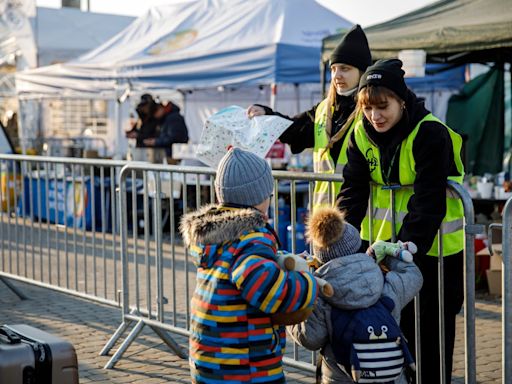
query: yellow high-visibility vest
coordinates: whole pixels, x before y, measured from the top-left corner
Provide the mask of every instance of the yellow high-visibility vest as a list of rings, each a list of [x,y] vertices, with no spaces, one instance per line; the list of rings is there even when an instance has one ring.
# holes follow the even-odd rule
[[[328,100],[325,99],[316,107],[314,127],[315,132],[314,135],[313,164],[315,173],[330,174],[342,174],[343,169],[347,162],[347,149],[349,138],[356,124],[359,119],[355,118],[343,139],[341,150],[335,165],[329,150],[326,150],[329,140],[326,130],[327,110]],[[342,184],[339,182],[316,181],[313,196],[313,209],[323,206],[333,206]]]
[[[373,169],[369,172],[374,183],[372,187],[373,197],[372,239],[370,239],[370,225],[369,207],[361,227],[361,237],[371,243],[378,240],[389,240],[392,236],[391,209],[391,190],[384,188],[385,184],[381,166],[379,148],[369,140],[363,126],[363,122],[359,121],[355,128],[355,138],[358,148],[368,161],[370,160]],[[428,121],[438,122],[447,128],[452,142],[453,156],[459,175],[447,178],[462,185],[464,174],[464,170],[461,157],[462,138],[432,114],[428,114],[417,125],[408,137],[401,143],[399,163],[399,180],[402,187],[395,190],[395,231],[398,233],[408,212],[407,207],[409,200],[414,193],[413,186],[416,178],[415,163],[413,152],[413,144],[422,123]],[[464,219],[464,211],[462,201],[455,193],[447,189],[446,198],[446,214],[441,224],[442,238],[442,250],[443,256],[453,255],[461,251],[464,246],[464,235],[463,231]],[[438,243],[438,234],[437,234],[430,249],[427,254],[433,256],[439,256]]]

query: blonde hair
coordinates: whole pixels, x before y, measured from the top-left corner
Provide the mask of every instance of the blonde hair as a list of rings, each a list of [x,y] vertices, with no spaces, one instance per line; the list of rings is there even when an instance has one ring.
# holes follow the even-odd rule
[[[332,130],[332,117],[333,107],[335,103],[337,94],[335,85],[333,79],[331,80],[329,91],[327,97],[327,112],[326,127],[326,131],[329,141],[326,147],[323,151],[321,155],[322,157],[325,153],[325,152],[331,149],[335,143],[339,141],[346,133],[353,122],[357,114],[356,110],[352,111],[344,125],[340,129],[335,135],[331,136]],[[358,69],[360,78],[362,75],[362,71]]]

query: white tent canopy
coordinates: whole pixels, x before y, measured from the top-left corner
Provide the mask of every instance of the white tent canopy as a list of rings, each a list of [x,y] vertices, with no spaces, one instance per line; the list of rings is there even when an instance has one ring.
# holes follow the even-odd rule
[[[16,76],[18,94],[24,98],[65,96],[74,97],[116,97],[128,88],[135,91],[148,92],[169,89],[189,90],[236,84],[304,83],[318,82],[321,41],[323,37],[349,27],[350,23],[314,0],[175,0],[169,4],[152,9],[102,46],[70,62],[23,72]]]
[[[205,117],[230,104],[246,105],[257,101],[268,104],[270,98],[279,100],[279,109],[284,113],[295,113],[300,108],[309,108],[321,95],[307,87],[312,83],[319,84],[319,66],[321,42],[325,36],[350,27],[351,23],[314,0],[170,0],[169,4],[153,8],[111,39],[91,52],[69,62],[17,73],[16,86],[20,99],[25,100],[48,98],[99,98],[124,101],[123,95],[149,93],[161,96],[177,90],[184,98],[173,102],[183,105],[191,142],[198,142]],[[127,145],[123,129],[128,119],[129,107],[126,103],[115,103],[109,146],[116,151],[116,157],[125,156]],[[287,84],[281,87],[277,99],[268,84]],[[308,84],[299,88],[296,84]]]
[[[44,66],[73,59],[97,47],[126,27],[133,21],[133,17],[85,12],[70,8],[50,8],[38,7],[35,17],[31,19],[34,38],[38,53],[38,66]],[[16,55],[19,50],[16,38],[5,23],[0,23],[0,62],[7,61],[8,55]]]
[[[49,8],[37,7],[37,12],[29,19],[32,27],[32,36],[37,52],[37,61],[38,66],[44,66],[74,59],[100,45],[128,26],[134,19],[133,17],[85,12],[70,8]],[[14,97],[16,93],[14,70],[20,57],[24,55],[23,49],[25,41],[20,41],[16,33],[0,18],[0,97]]]
[[[38,49],[38,66],[45,66],[60,62],[65,62],[74,59],[104,43],[132,23],[135,18],[126,16],[86,12],[71,8],[49,8],[37,7],[37,21],[35,25],[35,37]]]

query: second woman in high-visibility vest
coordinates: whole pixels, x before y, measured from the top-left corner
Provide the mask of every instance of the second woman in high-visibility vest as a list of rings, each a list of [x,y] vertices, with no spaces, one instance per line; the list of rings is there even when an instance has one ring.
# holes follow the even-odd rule
[[[294,121],[281,136],[280,141],[290,145],[292,153],[300,153],[306,149],[313,148],[313,164],[315,172],[325,174],[342,173],[342,169],[346,162],[346,149],[348,132],[352,130],[354,123],[355,96],[360,77],[371,63],[371,55],[366,36],[360,25],[356,25],[347,32],[330,56],[331,82],[327,98],[323,100],[312,108],[293,117],[285,116],[265,106],[254,104],[249,107],[247,111],[249,117],[267,114],[275,114]],[[339,190],[339,183],[316,182],[313,197],[313,208],[322,205],[332,205]]]
[[[378,240],[390,240],[413,241],[419,247],[415,259],[424,277],[424,284],[420,294],[421,315],[421,370],[423,383],[435,383],[440,382],[438,308],[438,283],[437,274],[439,250],[444,257],[444,301],[446,382],[450,383],[455,332],[455,319],[462,306],[463,296],[463,208],[460,199],[447,189],[448,179],[462,184],[464,171],[461,159],[461,137],[429,112],[419,98],[406,87],[401,60],[393,59],[378,61],[363,74],[359,86],[357,108],[364,116],[356,125],[349,140],[347,155],[348,161],[343,171],[344,180],[338,200],[338,207],[346,212],[346,220],[361,230],[361,237],[369,243]],[[411,302],[402,313],[401,326],[410,343],[414,346],[414,310]],[[441,227],[441,247],[438,242],[438,231]],[[390,198],[393,189],[395,197],[393,205]]]

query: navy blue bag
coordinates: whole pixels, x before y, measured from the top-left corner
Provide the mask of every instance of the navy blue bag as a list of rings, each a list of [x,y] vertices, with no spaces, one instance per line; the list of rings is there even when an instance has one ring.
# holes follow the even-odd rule
[[[333,327],[333,338],[331,342],[334,354],[338,363],[344,366],[345,370],[350,374],[355,382],[362,383],[387,383],[399,378],[404,367],[409,367],[415,371],[415,364],[400,328],[391,313],[394,307],[394,303],[389,297],[381,297],[378,302],[366,309],[346,310],[332,307],[331,319]]]

